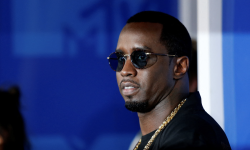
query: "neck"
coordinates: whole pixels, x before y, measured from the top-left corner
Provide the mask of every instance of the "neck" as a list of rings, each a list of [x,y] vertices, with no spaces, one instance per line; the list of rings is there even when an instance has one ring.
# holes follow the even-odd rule
[[[189,89],[184,86],[181,87],[183,88],[176,88],[164,99],[159,102],[154,109],[149,112],[145,113],[138,113],[139,121],[142,134],[143,135],[145,135],[157,129],[170,114],[179,103],[186,98],[189,94]]]

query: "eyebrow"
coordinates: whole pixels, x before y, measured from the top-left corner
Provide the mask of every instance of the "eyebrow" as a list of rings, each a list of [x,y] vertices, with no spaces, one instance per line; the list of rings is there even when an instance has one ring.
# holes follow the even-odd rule
[[[131,49],[135,50],[138,49],[143,50],[152,51],[152,49],[146,46],[138,46]],[[124,50],[118,49],[116,49],[115,52],[125,53],[122,51]]]
[[[115,52],[118,52],[122,53],[124,52],[120,49],[116,49]]]
[[[138,49],[144,50],[151,51],[152,49],[146,46],[140,46],[133,48],[133,50]]]

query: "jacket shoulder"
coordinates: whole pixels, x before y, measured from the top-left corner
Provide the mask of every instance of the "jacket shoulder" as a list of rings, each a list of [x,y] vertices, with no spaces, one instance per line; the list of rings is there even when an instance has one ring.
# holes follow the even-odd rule
[[[161,147],[166,147],[166,146],[171,149],[179,147],[185,149],[185,148],[212,149],[224,149],[231,149],[227,138],[223,130],[222,129],[215,120],[204,111],[202,111],[197,113],[198,112],[191,113],[184,115],[180,115],[173,119],[162,132],[159,136],[159,143],[163,143]]]

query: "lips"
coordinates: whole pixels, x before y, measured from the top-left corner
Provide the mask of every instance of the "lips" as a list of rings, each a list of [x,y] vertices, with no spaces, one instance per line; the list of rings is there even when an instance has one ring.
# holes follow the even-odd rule
[[[140,88],[139,84],[132,80],[122,80],[120,86],[122,94],[122,95],[126,96],[130,96],[135,95],[139,90],[139,86]]]

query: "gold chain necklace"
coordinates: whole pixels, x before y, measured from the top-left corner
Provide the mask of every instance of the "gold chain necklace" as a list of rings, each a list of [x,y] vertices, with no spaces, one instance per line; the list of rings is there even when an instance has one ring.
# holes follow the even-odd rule
[[[146,145],[143,150],[148,150],[149,148],[152,144],[156,137],[167,125],[172,119],[176,114],[183,104],[185,103],[186,99],[185,99],[181,101],[178,105],[171,113],[163,122],[159,127],[152,137],[151,138]],[[134,150],[137,150],[139,146],[141,143],[141,138],[135,147]]]

